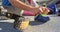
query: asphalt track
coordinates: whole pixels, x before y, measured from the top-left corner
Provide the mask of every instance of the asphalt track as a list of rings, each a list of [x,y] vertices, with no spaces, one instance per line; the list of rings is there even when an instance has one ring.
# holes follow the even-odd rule
[[[60,17],[58,16],[48,16],[50,17],[50,21],[49,21],[45,23],[37,22],[33,21],[30,21],[28,28],[22,32],[24,32],[60,32]],[[8,20],[0,20],[0,32],[20,32],[22,31],[17,30],[13,28],[13,23],[14,21],[10,19]],[[32,20],[34,16],[32,17],[28,16],[30,18],[32,19],[30,20]],[[4,17],[3,16],[3,18],[4,18]],[[5,22],[4,23],[4,21],[5,21]]]

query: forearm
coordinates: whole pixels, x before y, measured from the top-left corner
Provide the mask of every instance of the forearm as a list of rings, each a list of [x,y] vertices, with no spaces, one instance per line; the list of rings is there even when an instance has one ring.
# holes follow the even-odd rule
[[[33,9],[31,8],[35,8],[29,5],[26,5],[26,4],[18,0],[9,0],[9,1],[12,5],[13,6],[19,9],[28,10]]]

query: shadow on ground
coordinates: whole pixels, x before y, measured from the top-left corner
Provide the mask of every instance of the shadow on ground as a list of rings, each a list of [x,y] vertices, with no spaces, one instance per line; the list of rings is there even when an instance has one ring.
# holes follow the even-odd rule
[[[29,25],[33,26],[36,25],[41,25],[45,23],[41,22],[35,21],[30,21]]]

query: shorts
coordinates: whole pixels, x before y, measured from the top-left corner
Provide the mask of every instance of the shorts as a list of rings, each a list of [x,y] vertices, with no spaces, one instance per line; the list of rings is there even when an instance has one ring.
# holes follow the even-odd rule
[[[3,8],[7,10],[8,13],[15,14],[21,16],[21,10],[16,8],[16,7],[11,6],[5,7],[3,5]]]

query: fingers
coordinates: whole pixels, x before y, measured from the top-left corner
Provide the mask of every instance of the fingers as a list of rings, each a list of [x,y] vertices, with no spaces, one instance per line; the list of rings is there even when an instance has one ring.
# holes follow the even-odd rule
[[[41,7],[35,7],[31,10],[35,15],[37,14],[41,11],[40,10],[39,8]]]

